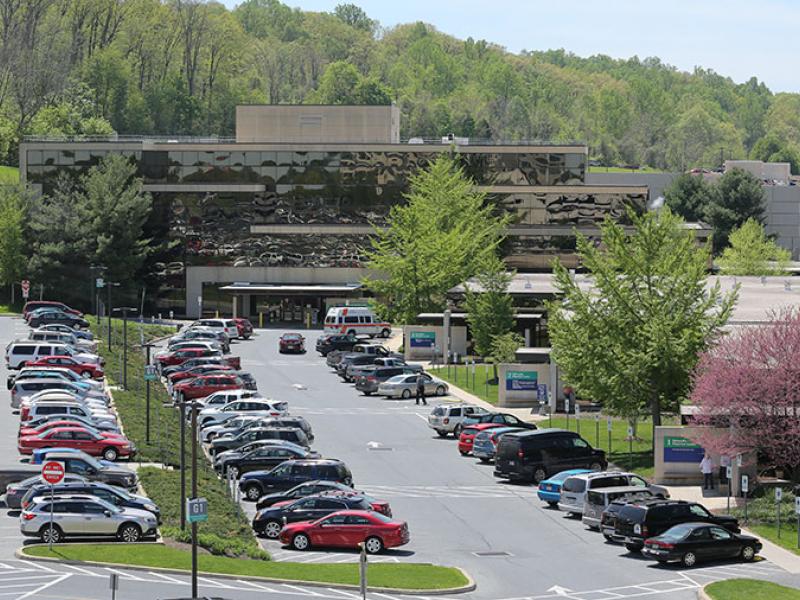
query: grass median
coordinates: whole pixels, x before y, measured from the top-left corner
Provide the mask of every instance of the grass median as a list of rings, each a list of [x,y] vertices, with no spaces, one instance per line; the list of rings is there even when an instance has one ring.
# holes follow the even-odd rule
[[[357,562],[344,564],[273,562],[245,560],[201,554],[198,558],[199,571],[245,577],[254,576],[305,582],[359,585],[359,566]],[[174,548],[149,544],[124,544],[106,545],[84,544],[55,545],[51,551],[45,546],[25,547],[24,552],[27,556],[56,558],[61,560],[96,561],[159,568],[191,570],[191,557],[189,553]],[[407,563],[393,564],[380,563],[368,565],[369,586],[416,590],[437,590],[464,586],[470,583],[460,570],[431,564]]]
[[[780,537],[778,537],[777,518],[777,511],[772,488],[766,490],[762,488],[755,493],[764,492],[757,497],[748,499],[747,520],[745,521],[745,511],[743,505],[732,506],[731,513],[738,518],[744,525],[756,535],[800,556],[800,549],[798,548],[797,517],[795,513],[795,496],[785,490],[781,504],[781,524]]]
[[[748,579],[732,579],[716,582],[706,586],[703,591],[713,600],[800,600],[800,589],[786,587],[768,581]]]

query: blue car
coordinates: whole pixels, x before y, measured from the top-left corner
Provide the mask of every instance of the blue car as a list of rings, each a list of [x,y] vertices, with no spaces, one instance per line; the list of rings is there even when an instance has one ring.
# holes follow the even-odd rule
[[[560,472],[546,480],[541,481],[538,486],[538,490],[537,494],[539,499],[547,503],[552,507],[557,507],[560,497],[561,490],[564,480],[571,476],[591,472],[591,470],[583,469],[573,469]]]
[[[503,434],[515,431],[521,431],[521,429],[516,427],[499,427],[497,428],[492,428],[479,432],[474,438],[472,454],[482,462],[488,462],[494,459],[496,448],[496,441]]]
[[[56,452],[61,453],[72,453],[86,455],[83,451],[79,449],[63,447],[50,447],[48,448],[38,448],[33,451],[30,461],[31,464],[42,464],[46,458],[47,454]],[[97,459],[97,461],[106,466],[117,466],[114,462]]]

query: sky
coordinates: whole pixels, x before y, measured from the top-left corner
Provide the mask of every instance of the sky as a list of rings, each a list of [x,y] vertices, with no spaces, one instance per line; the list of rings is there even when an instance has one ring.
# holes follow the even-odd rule
[[[742,83],[754,75],[774,91],[800,92],[800,70],[795,67],[794,58],[800,54],[800,2],[788,0],[569,0],[564,3],[552,0],[282,0],[285,4],[310,11],[332,11],[337,4],[350,1],[360,6],[384,27],[421,20],[433,25],[442,32],[464,39],[470,36],[498,44],[513,52],[562,48],[580,56],[604,54],[617,58],[657,56],[664,62],[688,71],[699,65]],[[241,0],[222,0],[230,8]]]

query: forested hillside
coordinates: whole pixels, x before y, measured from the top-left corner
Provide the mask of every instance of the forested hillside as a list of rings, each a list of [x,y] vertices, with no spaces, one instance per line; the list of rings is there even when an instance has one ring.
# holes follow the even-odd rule
[[[16,144],[21,135],[140,134],[232,135],[236,103],[398,103],[403,112],[401,136],[436,137],[450,132],[475,138],[586,141],[594,158],[605,164],[637,164],[674,169],[718,165],[721,157],[789,160],[797,165],[800,142],[800,94],[775,94],[754,78],[742,85],[706,69],[683,73],[655,58],[616,60],[603,56],[579,58],[563,50],[512,54],[486,40],[458,40],[420,22],[384,29],[355,5],[340,5],[334,13],[301,12],[274,0],[246,0],[232,11],[218,3],[195,0],[0,0],[0,162],[16,163]]]

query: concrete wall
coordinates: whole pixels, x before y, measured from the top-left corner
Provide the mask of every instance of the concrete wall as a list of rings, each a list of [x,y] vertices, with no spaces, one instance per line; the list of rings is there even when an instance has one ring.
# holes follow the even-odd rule
[[[403,330],[403,339],[404,355],[406,360],[431,360],[436,356],[440,360],[444,347],[445,339],[443,326],[429,325],[404,325]],[[451,351],[460,355],[466,354],[467,346],[467,328],[463,326],[451,326]],[[414,333],[430,333],[434,334],[432,346],[412,346],[411,341]]]
[[[555,371],[551,369],[551,364],[530,364],[515,363],[498,365],[499,384],[498,389],[498,407],[530,407],[539,406],[540,402],[544,402],[555,386],[555,382],[551,382],[551,376],[555,376]],[[531,378],[535,377],[535,381]]]
[[[649,197],[651,201],[663,195],[664,190],[672,181],[678,175],[670,173],[640,173],[636,172],[626,173],[607,173],[589,172],[586,176],[586,184],[591,185],[614,186],[628,186],[635,185],[649,187]]]
[[[322,142],[347,143],[399,143],[399,110],[397,106],[332,106],[310,105],[245,105],[236,107],[236,142],[279,142],[283,143]]]

